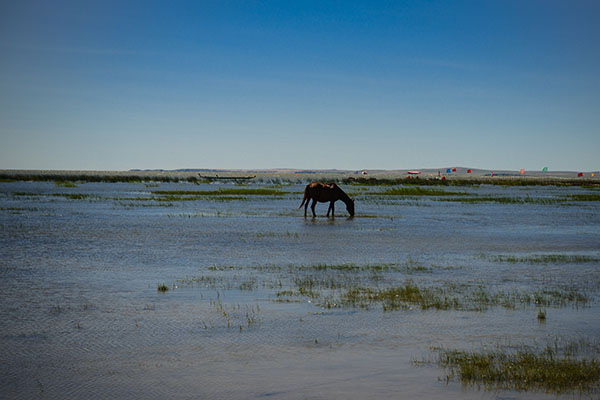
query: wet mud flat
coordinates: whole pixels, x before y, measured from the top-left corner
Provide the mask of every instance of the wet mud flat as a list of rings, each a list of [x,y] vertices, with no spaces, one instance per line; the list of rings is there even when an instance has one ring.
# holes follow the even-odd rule
[[[341,185],[356,202],[356,216],[348,219],[343,206],[336,207],[336,218],[326,218],[327,204],[317,204],[317,218],[304,218],[299,206],[304,185],[261,184],[118,183],[0,182],[0,259],[1,283],[0,390],[6,398],[366,398],[415,398],[598,398],[596,370],[600,352],[600,223],[598,191],[595,187],[512,187],[480,186],[431,188],[412,185],[386,186]],[[530,363],[533,369],[557,372],[540,376],[528,370],[510,375],[515,366]],[[567,374],[572,386],[556,377]]]

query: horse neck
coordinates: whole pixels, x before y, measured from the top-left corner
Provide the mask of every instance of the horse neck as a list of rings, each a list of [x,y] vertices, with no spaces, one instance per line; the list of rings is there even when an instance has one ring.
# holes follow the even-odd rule
[[[338,188],[339,192],[339,199],[345,203],[347,206],[351,201],[350,197],[342,190],[342,189]]]

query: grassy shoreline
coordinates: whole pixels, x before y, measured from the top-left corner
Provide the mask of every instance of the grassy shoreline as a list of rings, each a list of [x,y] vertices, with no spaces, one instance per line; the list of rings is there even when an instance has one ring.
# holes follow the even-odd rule
[[[335,182],[339,184],[358,186],[386,186],[403,185],[466,186],[488,185],[511,186],[588,186],[594,188],[600,188],[600,177],[590,177],[574,178],[564,173],[524,176],[496,176],[492,177],[479,175],[470,176],[462,175],[448,176],[443,180],[433,177],[411,178],[398,172],[383,173],[368,177],[354,176],[352,172],[341,172],[333,173],[316,171],[312,173],[305,173],[297,174],[290,172],[257,172],[255,179],[246,183],[263,183],[294,184],[318,181]],[[47,170],[0,170],[0,182],[23,181],[76,182],[163,182],[210,183],[201,174],[216,175],[226,178],[231,175],[240,175],[235,171],[212,172],[184,171],[69,171]]]

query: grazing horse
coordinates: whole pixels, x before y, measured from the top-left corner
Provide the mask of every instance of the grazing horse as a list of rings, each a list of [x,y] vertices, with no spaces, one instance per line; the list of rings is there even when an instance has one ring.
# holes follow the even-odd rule
[[[335,183],[325,184],[318,182],[309,183],[305,188],[303,201],[298,208],[301,208],[304,204],[304,216],[306,217],[308,205],[312,198],[312,202],[311,209],[314,217],[316,217],[315,210],[315,206],[317,202],[328,202],[330,203],[327,215],[328,218],[331,211],[333,218],[334,216],[334,204],[337,200],[341,200],[346,204],[346,208],[350,216],[354,216],[354,201],[339,187]]]

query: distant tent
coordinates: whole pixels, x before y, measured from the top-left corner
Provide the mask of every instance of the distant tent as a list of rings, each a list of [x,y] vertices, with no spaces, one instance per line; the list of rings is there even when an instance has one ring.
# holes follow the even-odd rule
[[[449,167],[446,171],[446,173],[450,173],[451,171],[451,170]]]
[[[524,174],[525,172],[525,170],[524,169],[520,169],[519,172],[520,174]]]
[[[467,172],[468,173],[470,174],[471,173],[471,169],[468,169]]]
[[[580,172],[576,175],[579,177],[583,177],[583,173]]]
[[[548,172],[548,167],[543,167],[542,170],[542,172]]]
[[[454,169],[453,167],[452,172],[456,172],[457,171],[455,167]]]

